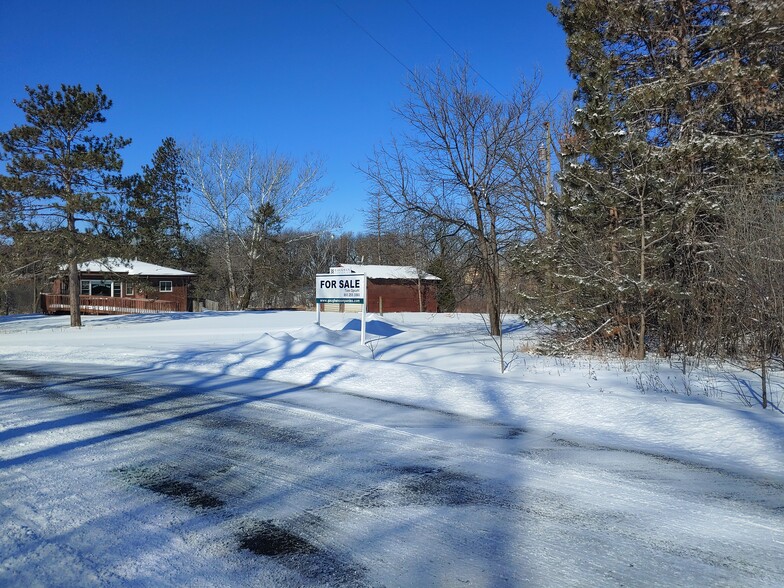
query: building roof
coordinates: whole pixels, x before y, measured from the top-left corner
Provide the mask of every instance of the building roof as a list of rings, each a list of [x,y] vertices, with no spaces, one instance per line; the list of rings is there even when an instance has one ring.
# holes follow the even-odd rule
[[[419,270],[412,266],[371,265],[349,264],[340,263],[340,267],[349,269],[352,273],[365,274],[368,279],[394,279],[415,280],[419,279],[426,280],[440,280],[440,278],[431,274]]]
[[[120,258],[108,258],[100,260],[94,260],[78,264],[78,268],[80,272],[92,272],[99,273],[106,272],[142,276],[195,276],[196,274],[189,272],[166,267],[136,260],[124,260]]]

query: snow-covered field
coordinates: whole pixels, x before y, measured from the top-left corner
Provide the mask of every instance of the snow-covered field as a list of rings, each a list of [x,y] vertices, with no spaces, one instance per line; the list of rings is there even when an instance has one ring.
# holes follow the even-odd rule
[[[554,358],[518,352],[504,375],[479,317],[467,315],[392,314],[369,317],[367,346],[360,345],[357,316],[324,313],[320,327],[306,311],[86,317],[83,329],[70,329],[67,317],[18,316],[0,319],[0,585],[272,585],[287,584],[364,585],[779,585],[784,566],[784,413],[744,405],[759,385],[749,373],[679,367],[663,361],[621,362],[588,357]],[[506,325],[505,349],[529,349],[537,334],[511,320]],[[784,383],[773,379],[773,400],[780,402]],[[288,548],[272,553],[259,546],[266,541]]]

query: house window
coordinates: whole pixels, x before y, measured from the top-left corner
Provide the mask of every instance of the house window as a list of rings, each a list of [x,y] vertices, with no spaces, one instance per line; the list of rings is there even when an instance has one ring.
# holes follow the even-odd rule
[[[172,292],[173,288],[172,281],[160,281],[159,284],[159,291],[162,292]]]
[[[125,286],[125,290],[126,296],[132,296],[134,293],[134,289],[132,284],[126,284]]]
[[[115,297],[121,297],[121,286],[120,282],[113,282],[112,285],[112,296]]]
[[[82,295],[105,296],[119,296],[119,285],[115,286],[115,282],[108,280],[81,280],[80,285],[80,292]]]

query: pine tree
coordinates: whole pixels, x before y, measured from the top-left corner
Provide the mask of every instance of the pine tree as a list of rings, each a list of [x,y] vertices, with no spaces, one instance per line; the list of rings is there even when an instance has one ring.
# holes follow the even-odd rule
[[[454,312],[457,304],[457,302],[453,286],[448,260],[443,257],[439,257],[430,262],[426,269],[427,272],[442,279],[436,284],[436,295],[438,312]]]
[[[178,265],[183,263],[187,246],[184,234],[185,226],[182,216],[182,208],[189,191],[189,183],[184,169],[183,154],[173,138],[167,137],[154,153],[151,166],[143,166],[141,175],[134,175],[126,181],[125,196],[125,229],[126,239],[133,244],[134,253],[145,260],[162,265]]]
[[[118,151],[131,141],[110,134],[100,137],[91,133],[94,125],[105,122],[104,112],[111,108],[112,103],[97,85],[95,92],[86,92],[79,86],[62,85],[60,90],[53,91],[45,84],[35,88],[27,87],[28,97],[14,103],[24,112],[26,123],[0,134],[0,141],[8,159],[6,175],[0,176],[0,187],[2,191],[4,226],[13,226],[16,231],[46,233],[49,245],[69,267],[71,326],[81,326],[78,263],[91,254],[97,236],[108,234],[116,224],[115,209],[112,197],[118,184],[122,161]]]
[[[661,346],[668,348],[696,343],[701,322],[710,311],[715,288],[708,259],[723,220],[729,185],[781,165],[781,130],[782,0],[767,2],[680,0],[653,2],[614,0],[565,0],[554,9],[567,35],[570,69],[577,83],[575,124],[583,146],[562,172],[563,197],[559,207],[560,239],[555,256],[559,263],[558,277],[564,290],[579,292],[569,302],[583,334],[602,334],[614,337],[625,352],[643,357],[651,327]]]

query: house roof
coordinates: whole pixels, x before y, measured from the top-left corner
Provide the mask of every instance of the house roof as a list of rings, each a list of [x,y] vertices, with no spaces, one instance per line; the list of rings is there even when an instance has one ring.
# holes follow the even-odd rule
[[[78,264],[78,268],[80,272],[94,272],[98,273],[105,272],[118,273],[141,276],[195,276],[196,274],[189,272],[166,267],[136,260],[124,260],[120,258],[107,258],[100,260],[94,260]]]
[[[347,268],[353,273],[365,274],[368,279],[396,279],[415,280],[419,279],[426,280],[441,280],[438,277],[423,271],[421,272],[412,266],[371,265],[349,264],[340,263],[340,267]]]

